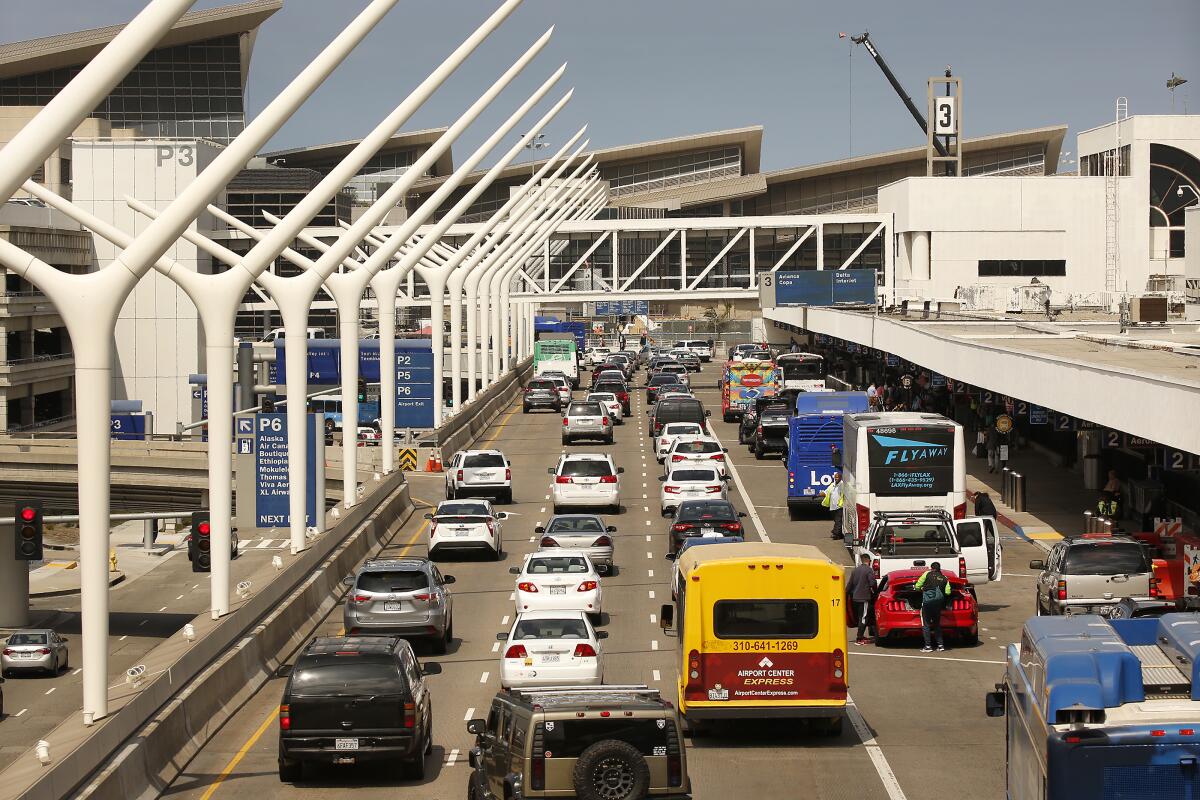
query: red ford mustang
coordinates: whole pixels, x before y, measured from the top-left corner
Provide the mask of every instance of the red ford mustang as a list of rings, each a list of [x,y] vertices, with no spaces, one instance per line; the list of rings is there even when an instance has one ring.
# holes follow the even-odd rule
[[[893,570],[881,580],[874,608],[879,642],[911,636],[921,637],[921,593],[913,586],[924,571],[920,569]],[[943,608],[941,622],[944,635],[957,636],[966,644],[975,645],[978,641],[978,609],[973,587],[964,579],[946,573],[951,586],[950,602]]]

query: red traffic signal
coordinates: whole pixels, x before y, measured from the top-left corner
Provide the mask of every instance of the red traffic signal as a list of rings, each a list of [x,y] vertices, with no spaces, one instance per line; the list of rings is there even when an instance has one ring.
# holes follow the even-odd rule
[[[37,561],[43,559],[43,518],[41,501],[31,500],[17,501],[15,508],[16,527],[15,546],[15,556],[16,560]]]
[[[198,526],[198,531],[199,535],[204,536],[210,535],[211,529],[209,522],[201,522]]]
[[[189,540],[189,557],[192,563],[192,571],[197,572],[207,572],[211,570],[211,532],[210,515],[208,511],[199,511],[192,514],[191,522],[192,534]]]
[[[20,519],[25,522],[30,522],[34,520],[37,515],[37,511],[35,508],[28,506],[22,506],[19,512]]]

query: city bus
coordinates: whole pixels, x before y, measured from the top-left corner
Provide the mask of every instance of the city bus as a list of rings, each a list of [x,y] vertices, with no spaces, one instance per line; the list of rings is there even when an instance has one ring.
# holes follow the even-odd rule
[[[965,454],[962,425],[937,414],[914,412],[882,412],[843,415],[843,531],[850,543],[866,534],[875,512],[943,510],[957,520],[966,516],[966,485]]]
[[[785,390],[797,390],[805,392],[817,392],[826,390],[826,377],[823,356],[816,354],[800,352],[796,353],[782,353],[775,358],[779,373],[780,389]]]
[[[695,734],[713,721],[736,719],[788,718],[809,720],[824,733],[837,736],[842,729],[848,692],[843,569],[812,545],[742,542],[687,548],[677,560],[678,589],[674,603],[661,606],[660,626],[676,639],[678,707]]]
[[[534,343],[534,374],[539,375],[548,371],[559,371],[565,375],[573,388],[578,388],[579,381],[578,349],[573,334],[542,334],[555,337],[539,339]]]
[[[797,519],[802,512],[819,506],[823,492],[832,482],[833,474],[842,468],[843,433],[843,415],[866,412],[869,408],[866,392],[832,392],[816,393],[802,392],[796,396],[795,413],[789,420],[787,458],[787,506],[790,518]]]
[[[757,399],[772,395],[778,391],[778,371],[773,361],[764,361],[747,359],[740,361],[730,361],[726,364],[724,377],[722,381],[722,413],[724,422],[733,422],[739,420],[746,411],[753,409]]]
[[[1008,800],[1087,800],[1133,798],[1152,800],[1196,800],[1200,792],[1200,614],[1173,613],[1161,616],[1110,620],[1094,615],[1036,617],[1026,621],[1020,642],[1008,646],[1004,681],[986,697],[987,714],[992,717],[1007,716],[1006,783]]]
[[[323,428],[327,434],[342,430],[343,426],[342,398],[338,395],[325,395],[309,399],[309,408],[311,413],[323,415]],[[363,401],[358,404],[358,426],[371,426],[380,416],[380,402]]]

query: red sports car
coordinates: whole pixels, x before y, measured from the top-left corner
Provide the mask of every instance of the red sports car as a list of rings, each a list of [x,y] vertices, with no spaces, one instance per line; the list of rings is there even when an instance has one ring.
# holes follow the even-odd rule
[[[881,579],[874,608],[879,642],[921,636],[921,592],[913,586],[925,570],[919,569],[894,570]],[[943,608],[941,620],[943,632],[946,636],[957,636],[964,644],[975,645],[978,641],[978,608],[973,587],[964,579],[946,573],[951,585],[950,602]]]

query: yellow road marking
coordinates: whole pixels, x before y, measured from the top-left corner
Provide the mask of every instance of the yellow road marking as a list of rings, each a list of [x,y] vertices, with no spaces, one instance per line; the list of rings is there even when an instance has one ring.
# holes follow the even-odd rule
[[[511,417],[516,413],[518,406],[514,403],[513,407],[499,424],[496,429],[483,443],[484,446],[490,446],[495,440],[506,425]]]
[[[277,708],[273,708],[259,727],[229,762],[202,796],[200,800],[209,800],[225,780],[238,765],[248,752],[258,741],[277,718],[279,712]]]
[[[1026,533],[1026,536],[1031,539],[1046,540],[1058,540],[1063,538],[1061,534],[1053,531],[1046,532],[1040,532]]]

